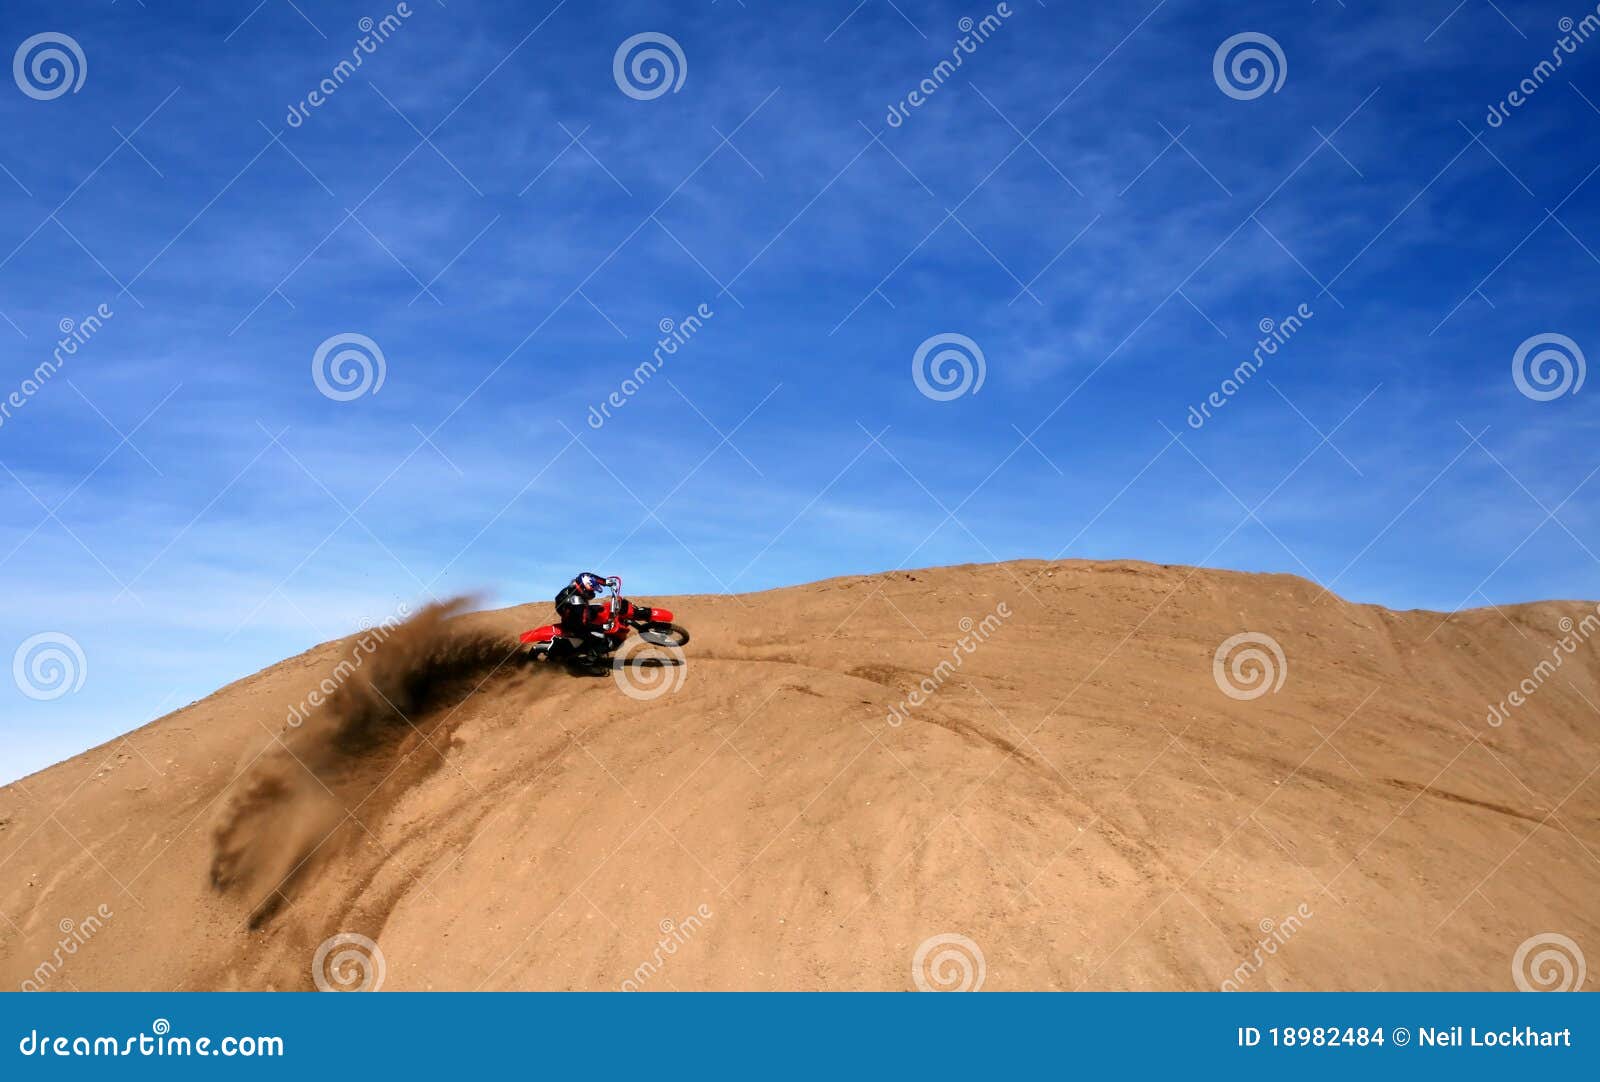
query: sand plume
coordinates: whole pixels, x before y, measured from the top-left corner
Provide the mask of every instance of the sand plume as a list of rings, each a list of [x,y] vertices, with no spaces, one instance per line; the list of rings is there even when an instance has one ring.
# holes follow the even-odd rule
[[[430,771],[439,758],[432,751],[412,756],[422,742],[438,747],[448,742],[456,712],[445,708],[503,668],[511,653],[507,644],[495,636],[462,629],[455,620],[469,604],[468,598],[454,598],[427,606],[404,621],[394,620],[350,639],[316,689],[292,708],[272,745],[248,767],[214,826],[210,881],[219,892],[236,892],[252,905],[252,925],[264,921],[339,848],[337,834],[394,800],[394,791]]]

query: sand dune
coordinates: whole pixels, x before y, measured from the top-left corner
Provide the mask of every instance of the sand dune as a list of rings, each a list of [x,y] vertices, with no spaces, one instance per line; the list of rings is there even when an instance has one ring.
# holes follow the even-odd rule
[[[1126,563],[1030,561],[844,578],[762,594],[662,599],[695,634],[684,666],[628,673],[682,684],[656,699],[630,698],[615,681],[500,663],[516,632],[549,619],[546,603],[459,618],[429,612],[341,676],[337,701],[286,727],[289,712],[357,650],[358,637],[325,644],[0,792],[0,986],[60,989],[311,989],[318,947],[342,932],[376,941],[386,989],[901,989],[955,982],[1008,989],[1513,989],[1513,959],[1530,936],[1557,932],[1600,958],[1600,642],[1587,639],[1594,603],[1552,602],[1444,615],[1349,604],[1300,579]],[[353,938],[323,951],[324,973],[351,980]],[[1240,634],[1247,640],[1217,667],[1218,646]]]

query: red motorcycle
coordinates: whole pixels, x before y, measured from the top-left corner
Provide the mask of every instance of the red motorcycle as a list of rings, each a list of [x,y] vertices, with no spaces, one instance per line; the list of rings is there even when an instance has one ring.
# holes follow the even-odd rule
[[[610,657],[621,647],[632,631],[637,631],[640,639],[649,644],[671,648],[681,648],[691,640],[688,631],[674,622],[671,610],[638,605],[621,596],[622,579],[614,577],[605,580],[611,596],[601,603],[588,605],[588,618],[580,629],[569,630],[558,624],[546,625],[522,633],[520,637],[524,657],[533,661],[558,661],[580,667],[610,667]]]

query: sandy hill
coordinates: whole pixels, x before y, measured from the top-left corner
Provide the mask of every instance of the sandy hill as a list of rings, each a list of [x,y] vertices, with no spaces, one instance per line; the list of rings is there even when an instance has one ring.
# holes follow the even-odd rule
[[[1444,615],[1349,604],[1298,578],[1137,564],[1069,561],[968,566],[847,578],[746,596],[661,598],[695,634],[682,667],[624,669],[628,680],[682,679],[678,688],[651,700],[626,695],[614,680],[497,663],[516,631],[548,620],[547,602],[396,631],[304,725],[285,726],[289,712],[357,650],[357,637],[319,646],[89,752],[0,790],[0,988],[103,989],[311,989],[318,946],[344,932],[377,941],[387,989],[896,989],[976,982],[997,989],[1507,989],[1520,945],[1555,932],[1600,958],[1600,648],[1592,603],[1543,603]],[[359,974],[345,939],[322,958],[336,982]],[[1487,717],[1519,684],[1533,690],[1496,725]]]

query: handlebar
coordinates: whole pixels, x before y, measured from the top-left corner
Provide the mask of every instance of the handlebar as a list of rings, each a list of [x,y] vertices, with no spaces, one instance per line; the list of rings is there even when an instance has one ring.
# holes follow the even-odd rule
[[[606,585],[611,589],[613,618],[620,622],[629,622],[631,605],[621,594],[622,578],[612,575],[604,580]]]

